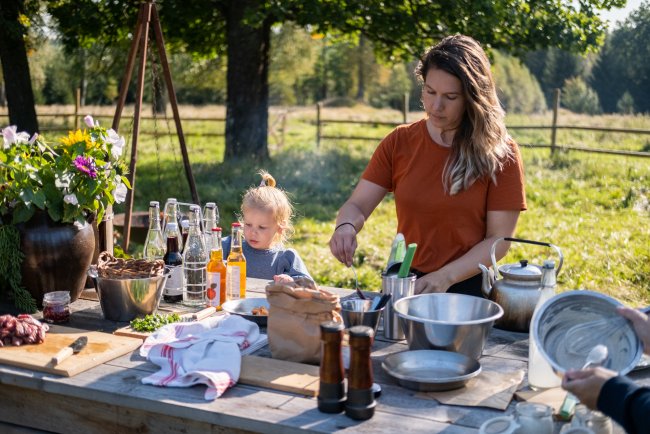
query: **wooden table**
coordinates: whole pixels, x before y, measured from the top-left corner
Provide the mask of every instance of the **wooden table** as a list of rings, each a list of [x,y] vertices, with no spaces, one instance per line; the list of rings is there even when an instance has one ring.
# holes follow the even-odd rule
[[[443,405],[434,400],[419,398],[415,392],[400,387],[382,371],[381,362],[386,355],[407,349],[405,342],[394,343],[383,340],[380,335],[373,345],[373,364],[375,379],[383,388],[374,417],[366,421],[354,421],[343,414],[333,415],[318,412],[315,399],[241,384],[230,389],[219,399],[207,402],[203,397],[205,387],[179,388],[156,387],[142,384],[140,379],[156,371],[157,367],[134,352],[69,378],[60,377],[29,370],[0,365],[0,433],[58,432],[63,433],[212,433],[235,432],[288,433],[372,432],[377,433],[413,432],[475,433],[483,422],[490,418],[514,412],[514,399],[504,412],[487,408]],[[527,368],[528,335],[493,329],[481,359],[483,365],[499,366],[504,372]],[[79,300],[73,303],[72,327],[111,332],[125,324],[101,320],[101,310],[97,301]],[[249,278],[249,293],[263,293],[264,281]],[[650,369],[631,374],[643,384],[650,384]],[[329,288],[344,296],[351,291]],[[556,423],[557,433],[562,423]]]

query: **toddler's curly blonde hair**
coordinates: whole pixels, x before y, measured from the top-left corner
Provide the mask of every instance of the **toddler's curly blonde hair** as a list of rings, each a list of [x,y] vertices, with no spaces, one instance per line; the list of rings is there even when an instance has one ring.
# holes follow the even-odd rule
[[[250,188],[245,193],[242,200],[241,208],[242,216],[246,209],[255,209],[270,212],[275,220],[282,230],[276,233],[273,239],[274,244],[281,243],[285,243],[293,233],[294,229],[291,221],[294,214],[294,209],[286,193],[282,190],[276,187],[276,182],[273,176],[261,169],[258,173],[263,179],[259,186]]]

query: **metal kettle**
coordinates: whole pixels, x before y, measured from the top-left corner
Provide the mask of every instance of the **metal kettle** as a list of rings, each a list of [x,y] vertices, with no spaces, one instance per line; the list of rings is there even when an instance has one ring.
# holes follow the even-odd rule
[[[502,276],[502,280],[494,277],[490,269],[482,264],[478,265],[483,274],[482,289],[484,296],[500,305],[504,311],[504,315],[495,322],[496,327],[508,330],[523,332],[528,332],[533,313],[541,294],[542,282],[542,267],[534,264],[529,264],[527,260],[522,260],[518,263],[506,264],[497,267],[495,254],[498,243],[505,241],[531,244],[549,247],[555,250],[559,257],[558,267],[555,271],[556,275],[560,272],[563,262],[563,256],[561,250],[556,246],[550,243],[505,237],[495,240],[491,248],[492,269]]]

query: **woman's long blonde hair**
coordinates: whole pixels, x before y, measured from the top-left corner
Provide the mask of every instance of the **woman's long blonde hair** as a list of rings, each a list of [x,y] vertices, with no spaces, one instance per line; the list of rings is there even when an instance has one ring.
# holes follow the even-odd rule
[[[242,214],[248,209],[252,208],[272,213],[274,219],[282,230],[275,235],[273,240],[274,244],[286,242],[293,233],[293,226],[291,221],[294,213],[293,207],[286,193],[282,190],[276,187],[276,182],[273,176],[261,169],[258,173],[263,179],[259,186],[248,189],[245,193],[242,200],[241,210]]]
[[[505,114],[498,99],[489,60],[478,42],[470,37],[462,35],[455,35],[447,37],[427,51],[414,71],[423,84],[429,69],[440,69],[458,78],[462,84],[466,108],[465,113],[453,139],[450,156],[445,166],[443,174],[443,183],[446,191],[451,195],[467,189],[478,179],[488,176],[495,182],[497,173],[514,154],[505,125]]]

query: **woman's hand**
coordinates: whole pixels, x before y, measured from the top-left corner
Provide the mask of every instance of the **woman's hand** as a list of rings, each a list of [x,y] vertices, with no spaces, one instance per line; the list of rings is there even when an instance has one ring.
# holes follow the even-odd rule
[[[334,257],[347,266],[351,266],[353,257],[357,247],[356,230],[352,224],[344,224],[334,231],[329,243],[330,249]]]
[[[650,355],[650,317],[639,310],[626,307],[619,307],[617,310],[619,314],[632,322],[634,330],[643,344],[645,353]]]
[[[444,275],[440,270],[438,271],[429,273],[420,278],[416,280],[415,285],[415,294],[430,293],[439,293],[446,292],[452,284]]]
[[[574,394],[580,401],[592,410],[597,410],[597,404],[600,393],[604,384],[610,379],[616,376],[616,372],[600,367],[596,367],[577,371],[571,370],[566,372],[562,381],[562,388]]]

